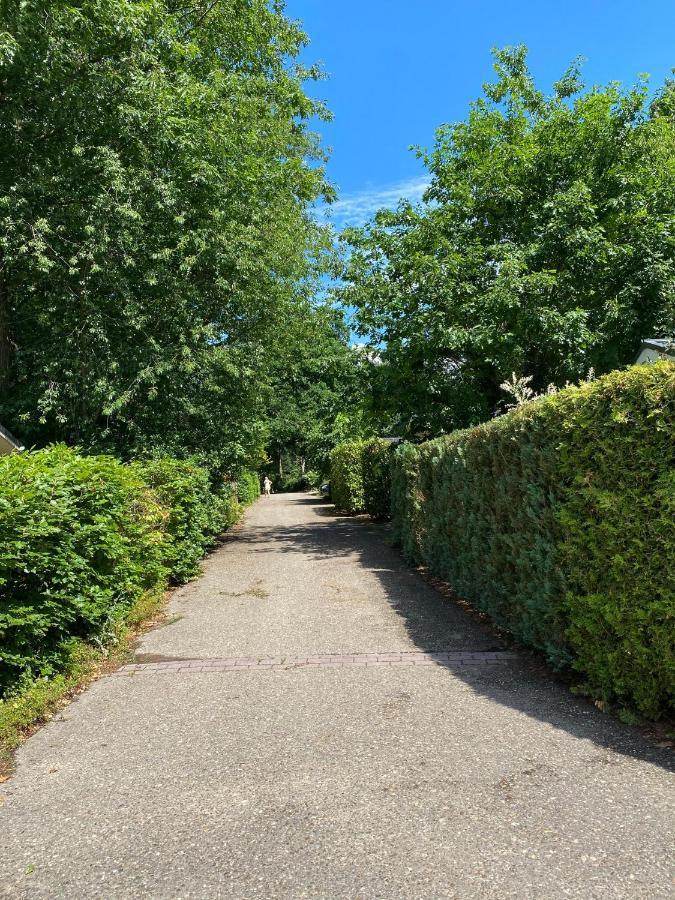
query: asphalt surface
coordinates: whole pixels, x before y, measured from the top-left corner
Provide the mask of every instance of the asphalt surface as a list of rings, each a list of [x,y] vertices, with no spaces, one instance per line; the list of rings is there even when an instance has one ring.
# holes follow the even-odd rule
[[[136,660],[149,666],[102,678],[19,749],[16,774],[0,788],[0,896],[23,898],[493,898],[673,898],[673,794],[667,753],[577,698],[524,661],[480,662],[500,650],[499,640],[405,567],[381,527],[336,517],[324,502],[298,494],[263,499],[249,511],[243,529],[206,560],[203,577],[173,594],[169,623],[145,635]],[[364,654],[389,654],[402,660],[428,656],[427,664],[368,664]],[[228,663],[207,672],[204,660],[273,660],[236,671]],[[288,660],[325,660],[333,654],[336,664],[292,665]],[[174,665],[181,660],[201,661],[196,669]]]

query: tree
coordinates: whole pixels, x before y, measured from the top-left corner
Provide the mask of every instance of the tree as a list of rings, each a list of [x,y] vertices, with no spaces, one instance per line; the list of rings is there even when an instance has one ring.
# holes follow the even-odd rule
[[[350,255],[340,301],[356,309],[357,328],[381,354],[379,393],[408,435],[429,436],[490,417],[500,399],[500,384],[513,374],[532,377],[533,390],[580,379],[592,368],[599,374],[631,361],[644,335],[673,332],[675,324],[675,122],[672,115],[672,85],[667,85],[650,108],[646,83],[625,91],[616,84],[584,91],[578,64],[571,66],[547,97],[534,86],[523,46],[495,51],[496,80],[472,106],[467,121],[439,128],[432,152],[419,152],[432,176],[423,204],[417,208],[403,202],[395,212],[382,211],[366,228],[345,233]]]
[[[207,442],[215,449],[256,419],[255,362],[267,328],[291,305],[308,265],[308,250],[318,238],[308,211],[317,196],[329,194],[321,167],[322,152],[307,122],[326,111],[303,93],[303,80],[318,75],[292,65],[306,38],[283,14],[283,5],[262,0],[139,0],[84,0],[76,4],[46,0],[3,0],[0,24],[0,158],[0,413],[29,443],[60,439],[129,454],[159,443],[189,451]],[[254,426],[251,447],[259,442],[259,426]]]
[[[364,415],[364,397],[363,362],[358,351],[349,346],[349,333],[342,312],[327,304],[313,302],[308,299],[303,306],[298,306],[285,320],[276,341],[267,349],[270,390],[268,395],[267,412],[269,417],[268,450],[277,472],[283,474],[289,463],[303,474],[307,468],[326,473],[330,451],[339,441],[362,435],[368,428]]]

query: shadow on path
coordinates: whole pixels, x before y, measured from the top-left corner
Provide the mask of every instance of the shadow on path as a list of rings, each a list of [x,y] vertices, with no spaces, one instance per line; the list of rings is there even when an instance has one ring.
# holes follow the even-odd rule
[[[308,496],[288,498],[288,502],[313,508],[316,522],[295,526],[250,526],[237,536],[237,541],[249,545],[252,553],[300,553],[313,556],[318,562],[342,557],[356,559],[363,568],[375,575],[384,589],[391,609],[403,620],[408,633],[417,648],[429,653],[447,650],[485,651],[503,649],[504,645],[489,626],[482,625],[457,604],[432,587],[417,573],[405,564],[400,554],[385,542],[385,528],[369,520],[336,515],[334,508],[323,499]],[[575,697],[534,659],[524,653],[518,662],[495,670],[487,667],[459,668],[444,664],[474,692],[597,746],[671,770],[675,768],[672,753],[647,740],[638,729],[621,723],[596,709],[590,702]],[[588,765],[596,765],[603,760],[596,759]]]

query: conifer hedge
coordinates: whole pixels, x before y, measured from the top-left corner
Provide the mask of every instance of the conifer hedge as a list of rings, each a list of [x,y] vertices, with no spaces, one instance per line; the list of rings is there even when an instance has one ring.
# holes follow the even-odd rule
[[[375,438],[365,442],[362,452],[363,488],[365,511],[374,518],[379,519],[389,518],[390,513],[391,493],[391,465],[392,445],[386,440]]]
[[[339,509],[352,514],[366,512],[375,518],[385,518],[389,516],[390,503],[391,453],[391,445],[383,439],[374,438],[366,440],[355,440],[337,445],[331,453],[330,483],[332,500]]]
[[[657,718],[672,704],[675,691],[675,364],[665,362],[617,372],[525,405],[494,421],[417,446],[405,444],[395,452],[392,473],[393,530],[409,560],[422,564],[525,643],[544,652],[555,666],[571,666],[583,675],[583,688],[594,697]]]
[[[180,583],[196,573],[199,561],[211,539],[239,517],[240,504],[234,482],[212,482],[209,472],[195,461],[160,458],[125,464],[110,456],[88,456],[62,444],[39,451],[0,456],[0,698],[36,678],[54,675],[66,665],[75,641],[104,643],[115,633],[115,627],[145,592],[163,588],[169,578]],[[256,495],[251,476],[246,477],[246,501]]]
[[[331,499],[338,509],[353,514],[362,513],[365,509],[365,504],[363,474],[363,452],[365,441],[355,440],[339,444],[332,451],[330,457],[330,485]]]

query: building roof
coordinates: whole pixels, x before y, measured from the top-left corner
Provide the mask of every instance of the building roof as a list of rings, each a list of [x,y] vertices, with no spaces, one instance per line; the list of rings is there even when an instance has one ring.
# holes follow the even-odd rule
[[[20,441],[16,438],[7,430],[0,425],[0,453],[5,447],[5,452],[15,450],[23,450],[24,448]]]
[[[659,352],[671,355],[675,355],[675,339],[669,338],[651,338],[643,340],[642,347],[655,350]]]
[[[675,338],[649,338],[643,340],[638,353],[634,361],[637,364],[644,362],[654,361],[659,358],[666,358],[675,360]]]

